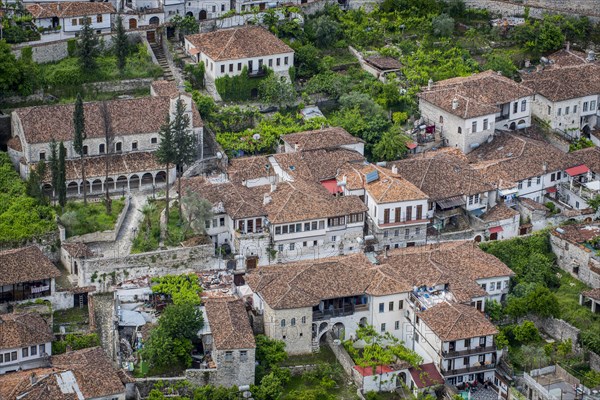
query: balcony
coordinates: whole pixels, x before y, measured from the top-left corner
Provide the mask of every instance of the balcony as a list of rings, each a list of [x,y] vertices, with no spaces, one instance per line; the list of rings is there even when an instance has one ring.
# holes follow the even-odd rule
[[[256,78],[263,77],[267,75],[267,70],[264,66],[259,68],[255,70],[249,70],[248,73],[248,77],[251,78]]]
[[[468,367],[464,368],[448,370],[442,370],[441,372],[444,377],[448,377],[458,375],[469,374],[474,373],[483,372],[495,369],[497,363],[490,363],[481,365]]]
[[[588,201],[595,197],[598,193],[598,191],[590,189],[586,184],[579,182],[573,179],[571,183],[567,182],[563,182],[559,184],[560,190],[566,192],[570,192],[578,196],[587,201]],[[588,185],[592,186],[593,182],[588,182]]]
[[[356,312],[364,311],[368,311],[368,304],[363,304],[357,305],[351,304],[347,304],[340,308],[333,308],[327,309],[323,311],[313,311],[313,321],[317,321],[346,316],[352,315]]]
[[[495,346],[481,347],[477,346],[479,347],[474,348],[457,351],[442,351],[442,356],[445,358],[453,358],[482,353],[489,353],[497,351]]]

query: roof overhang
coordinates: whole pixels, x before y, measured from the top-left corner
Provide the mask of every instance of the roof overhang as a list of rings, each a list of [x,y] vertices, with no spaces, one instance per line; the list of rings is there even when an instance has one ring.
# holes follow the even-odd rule
[[[504,229],[500,226],[495,227],[489,228],[489,232],[490,234],[502,232],[503,230]]]
[[[585,165],[583,164],[578,166],[566,169],[565,172],[571,177],[583,174],[590,172],[590,169]]]

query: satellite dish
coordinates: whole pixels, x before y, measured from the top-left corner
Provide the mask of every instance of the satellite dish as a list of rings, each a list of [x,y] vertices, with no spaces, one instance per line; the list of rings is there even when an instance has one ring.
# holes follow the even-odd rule
[[[261,136],[259,136],[261,135],[257,133],[252,136],[254,140],[259,140]]]
[[[219,160],[223,158],[223,154],[221,152],[217,152],[216,155],[217,159],[219,159]]]

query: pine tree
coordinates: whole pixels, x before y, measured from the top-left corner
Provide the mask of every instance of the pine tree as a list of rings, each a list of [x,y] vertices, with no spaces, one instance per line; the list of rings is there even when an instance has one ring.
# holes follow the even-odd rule
[[[91,18],[87,16],[83,18],[84,23],[82,28],[79,33],[79,37],[77,49],[77,54],[79,58],[80,65],[83,70],[88,73],[92,73],[96,68],[96,58],[99,52],[99,40],[97,35],[91,25]]]
[[[58,193],[57,189],[58,187],[59,170],[58,149],[58,144],[53,138],[50,144],[50,151],[49,164],[51,179],[51,185],[54,192],[55,197]]]
[[[172,128],[174,143],[176,143],[175,152],[175,163],[177,167],[178,179],[178,194],[179,216],[179,220],[182,221],[182,205],[181,178],[184,166],[193,162],[197,156],[196,138],[190,130],[191,121],[186,112],[186,106],[185,102],[179,99],[176,105],[176,111],[174,120],[172,122]]]
[[[169,211],[169,173],[170,165],[176,163],[176,147],[173,135],[172,125],[169,116],[167,115],[165,122],[161,127],[159,132],[160,140],[159,146],[155,153],[155,155],[158,161],[166,165],[166,213],[167,233],[168,235]]]
[[[87,204],[87,187],[85,171],[84,146],[84,140],[86,139],[85,126],[85,121],[83,103],[80,93],[78,93],[75,105],[73,120],[74,131],[73,142],[73,146],[76,153],[80,155],[83,186],[83,192],[84,204]]]
[[[128,40],[123,23],[122,17],[119,15],[115,22],[116,36],[115,34],[114,42],[115,52],[117,60],[117,66],[121,74],[123,74],[126,64],[126,58],[129,52],[129,47]]]
[[[66,204],[66,148],[62,140],[59,145],[58,158],[58,170],[56,191],[57,193],[59,205],[63,208]]]

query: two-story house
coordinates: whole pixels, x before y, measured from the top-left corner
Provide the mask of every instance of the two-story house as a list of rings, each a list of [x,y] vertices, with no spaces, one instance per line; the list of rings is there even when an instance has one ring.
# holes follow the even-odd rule
[[[198,63],[203,62],[205,66],[205,78],[210,81],[214,81],[220,77],[240,75],[245,68],[249,77],[265,76],[266,68],[272,69],[276,74],[289,78],[289,70],[294,64],[294,50],[263,27],[248,25],[233,28],[223,29],[212,32],[189,35],[185,36],[185,49],[188,55]]]
[[[199,159],[203,157],[203,122],[190,95],[180,93],[172,82],[158,81],[152,84],[151,96],[138,98],[84,103],[85,130],[87,137],[84,142],[83,150],[86,167],[86,177],[87,193],[102,193],[108,185],[109,191],[122,192],[164,184],[168,173],[172,183],[176,173],[174,165],[169,171],[155,159],[153,152],[158,148],[160,139],[159,131],[168,116],[174,116],[177,102],[182,101],[190,123],[189,132],[197,138]],[[51,158],[51,141],[63,142],[66,148],[66,180],[68,196],[77,196],[82,192],[84,183],[81,174],[81,160],[73,146],[73,122],[74,104],[39,106],[15,109],[12,114],[11,138],[8,145],[8,154],[24,180],[28,177],[30,169],[38,162],[46,162]],[[44,188],[51,194],[53,190],[48,177]],[[106,130],[111,132],[112,139],[107,143]],[[106,156],[110,157],[108,164],[108,179],[106,175]]]
[[[469,216],[480,216],[495,204],[496,200],[494,188],[490,181],[482,174],[471,166],[462,152],[456,149],[443,149],[441,150],[428,152],[389,164],[392,170],[413,184],[420,190],[428,196],[429,200],[426,214],[436,232],[460,231],[470,229]]]
[[[557,187],[558,191],[558,198],[565,204],[576,210],[589,209],[589,201],[600,194],[600,150],[597,146],[576,151],[570,153],[574,166],[568,168],[564,171],[567,179],[565,182],[561,182]]]
[[[6,306],[6,303],[18,302],[41,298],[50,298],[55,292],[55,279],[62,274],[42,252],[37,246],[31,246],[27,247],[0,251],[0,307]]]
[[[75,37],[79,32],[84,24],[86,18],[89,20],[91,28],[98,34],[111,31],[111,16],[117,12],[111,3],[101,2],[88,2],[62,1],[61,2],[49,3],[44,2],[25,5],[27,11],[33,16],[33,22],[42,34],[41,37],[42,42],[61,40]]]
[[[293,133],[280,136],[283,143],[283,152],[289,153],[293,152],[322,149],[331,148],[341,148],[354,151],[364,156],[364,141],[350,134],[344,129],[340,127],[330,127],[317,130]]]
[[[51,354],[52,349],[51,344],[54,339],[51,327],[46,320],[36,313],[13,313],[0,315],[0,375],[9,372],[48,366],[48,358]]]
[[[522,85],[532,89],[535,93],[532,111],[535,116],[546,123],[552,130],[560,133],[568,139],[575,139],[583,136],[598,141],[596,137],[591,137],[590,133],[598,127],[600,119],[599,115],[600,105],[600,83],[596,78],[600,72],[600,64],[596,62],[594,52],[587,54],[567,50],[560,51],[548,57],[552,64],[546,67],[541,66],[534,72],[522,75],[523,80]]]
[[[337,178],[338,183],[344,191],[344,195],[355,195],[363,199],[367,209],[369,233],[374,236],[377,250],[418,245],[425,243],[428,220],[427,216],[428,204],[428,196],[420,190],[413,184],[390,170],[372,164],[362,163],[347,163],[339,170]]]
[[[494,135],[495,130],[512,130],[524,128],[531,125],[531,106],[533,91],[494,71],[486,71],[467,77],[459,77],[437,82],[432,82],[418,94],[420,113],[425,120],[438,126],[447,146],[459,148],[463,153],[468,153],[486,141]]]

